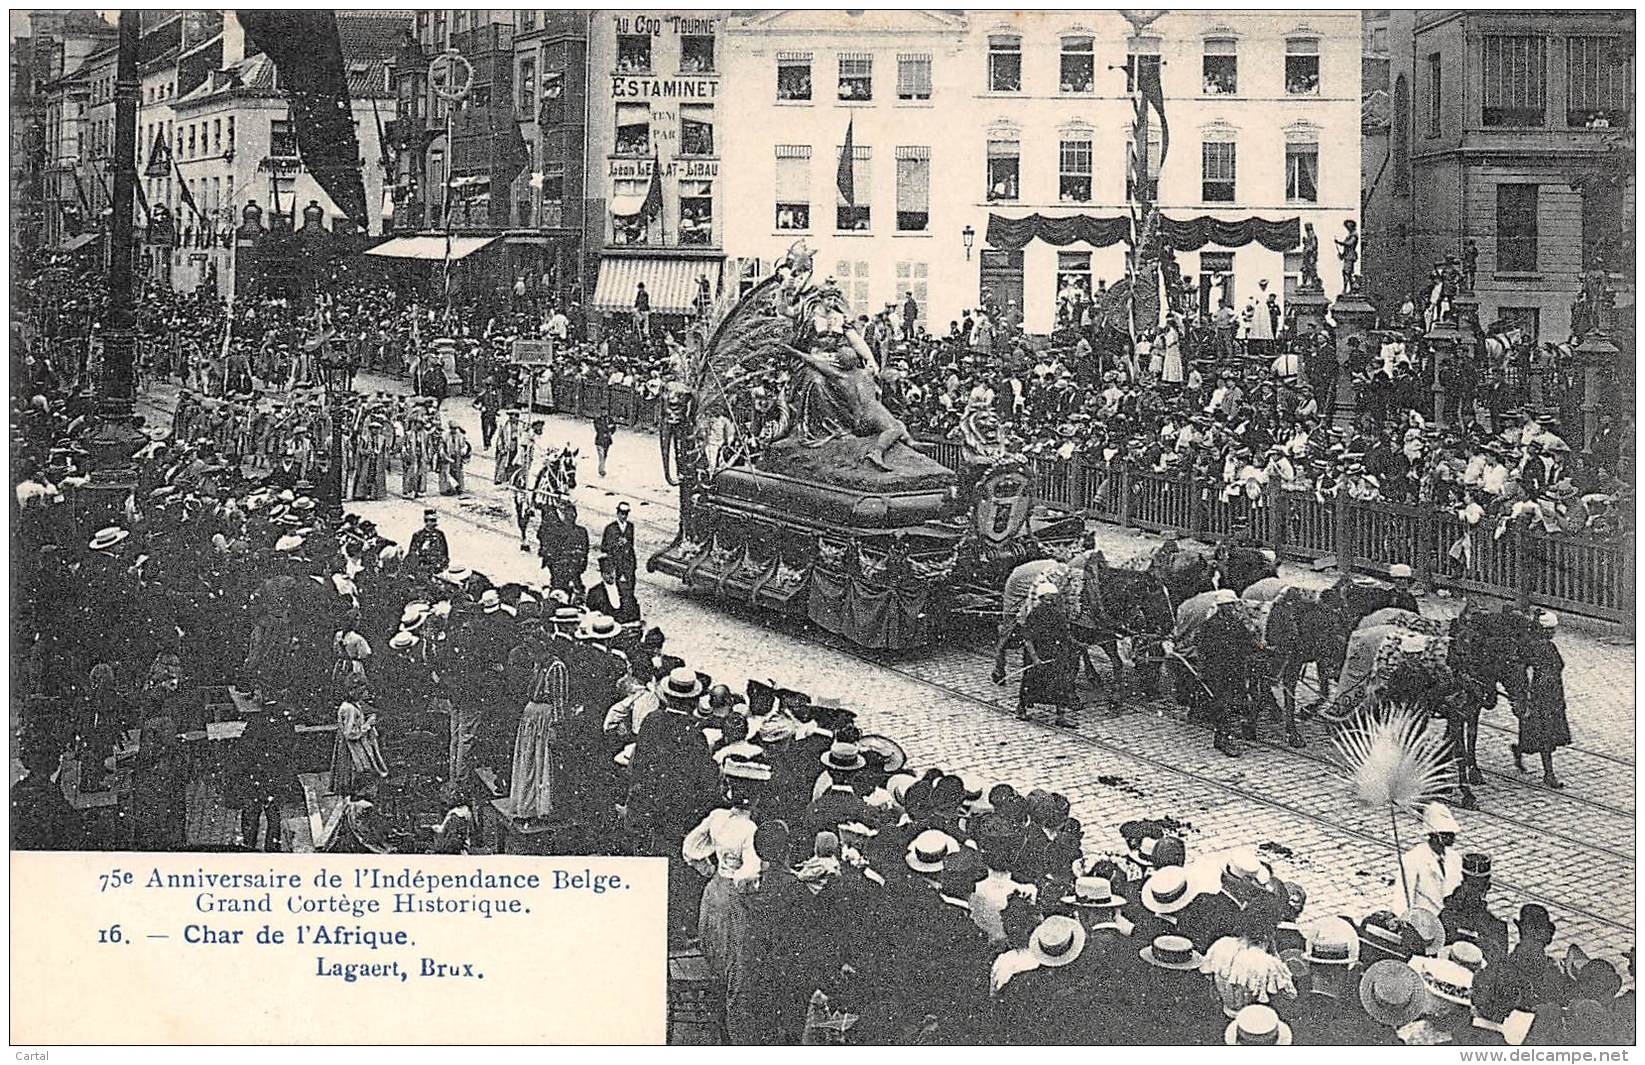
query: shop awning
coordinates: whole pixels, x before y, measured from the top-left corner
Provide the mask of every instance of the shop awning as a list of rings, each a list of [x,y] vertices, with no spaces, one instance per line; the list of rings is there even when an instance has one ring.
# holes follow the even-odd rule
[[[601,262],[593,302],[594,310],[609,312],[632,312],[638,285],[643,282],[649,295],[652,312],[668,314],[694,313],[699,277],[708,277],[711,299],[718,295],[721,264],[718,260],[696,259],[617,258],[606,257]]]
[[[439,235],[420,235],[391,239],[366,251],[365,255],[392,258],[443,261],[446,252],[447,238]],[[456,260],[461,259],[488,246],[496,237],[455,236],[450,239],[451,259]]]
[[[81,234],[64,240],[53,249],[56,253],[73,253],[100,239],[100,234]]]

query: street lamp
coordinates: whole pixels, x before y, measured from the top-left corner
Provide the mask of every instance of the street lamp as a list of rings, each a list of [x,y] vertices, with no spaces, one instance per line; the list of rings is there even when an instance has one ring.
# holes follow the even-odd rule
[[[329,343],[330,331],[326,330],[318,334],[312,342],[318,345],[317,361],[320,366],[330,423],[329,456],[323,496],[325,510],[334,528],[341,523],[344,507],[344,491],[342,479],[342,432],[341,421],[345,410],[342,397],[351,391],[351,373],[346,356]]]
[[[969,261],[970,255],[975,240],[976,230],[968,224],[963,227],[961,234],[967,261]]]

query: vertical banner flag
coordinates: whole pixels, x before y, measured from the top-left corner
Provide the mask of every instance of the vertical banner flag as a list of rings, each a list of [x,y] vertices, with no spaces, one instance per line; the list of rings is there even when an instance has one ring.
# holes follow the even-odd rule
[[[847,206],[855,208],[854,161],[854,119],[848,119],[848,125],[838,165],[837,180],[838,189]]]

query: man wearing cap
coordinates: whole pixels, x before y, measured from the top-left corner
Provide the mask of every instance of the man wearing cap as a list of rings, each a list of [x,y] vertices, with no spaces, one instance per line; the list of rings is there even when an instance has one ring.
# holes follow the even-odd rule
[[[1402,859],[1402,904],[1394,907],[1397,912],[1419,907],[1434,913],[1442,912],[1447,897],[1462,883],[1462,855],[1454,848],[1459,826],[1448,807],[1438,802],[1429,802],[1424,812],[1425,841],[1407,850]]]
[[[449,548],[445,534],[437,525],[438,512],[428,507],[424,512],[424,525],[412,535],[407,548],[407,557],[423,574],[430,575],[446,570],[450,560]]]
[[[636,580],[637,562],[634,538],[635,530],[630,518],[631,508],[629,502],[623,501],[616,505],[615,519],[606,525],[602,533],[600,551],[603,557],[611,559],[615,563],[618,582],[632,595]]]
[[[1460,884],[1447,898],[1439,916],[1446,935],[1447,943],[1474,942],[1489,964],[1495,964],[1507,956],[1509,947],[1508,923],[1491,912],[1486,899],[1491,886],[1491,855],[1470,851],[1462,856]]]

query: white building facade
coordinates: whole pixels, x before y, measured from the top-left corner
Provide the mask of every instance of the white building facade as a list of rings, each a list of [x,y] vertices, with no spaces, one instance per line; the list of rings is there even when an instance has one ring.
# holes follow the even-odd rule
[[[1255,12],[1221,11],[1166,13],[1138,31],[1117,12],[971,12],[968,41],[971,122],[942,122],[957,137],[968,138],[972,163],[954,178],[968,189],[980,249],[978,281],[1002,303],[1018,300],[1027,332],[1047,334],[1055,321],[1056,294],[1070,283],[1094,289],[1125,278],[1127,245],[1051,244],[1037,240],[1018,250],[991,248],[985,238],[990,217],[1124,217],[1138,201],[1128,163],[1134,134],[1136,71],[1158,64],[1169,140],[1150,111],[1149,172],[1162,215],[1181,222],[1204,217],[1231,222],[1258,219],[1312,224],[1321,246],[1321,273],[1328,297],[1341,289],[1331,250],[1348,220],[1358,221],[1360,185],[1361,31],[1358,11]],[[1211,244],[1175,252],[1179,268],[1198,290],[1201,308],[1213,312],[1225,300],[1240,309],[1265,280],[1269,291],[1285,295],[1299,280],[1300,252]]]
[[[912,292],[927,330],[939,333],[976,299],[975,256],[968,260],[961,230],[971,216],[960,181],[967,162],[966,18],[961,14],[918,11],[841,12],[792,10],[727,20],[726,76],[721,106],[728,129],[724,151],[727,204],[724,228],[728,266],[745,286],[767,272],[797,240],[815,251],[819,278],[833,276],[856,314],[872,314]],[[841,190],[841,156],[849,128],[852,146],[850,203]]]

